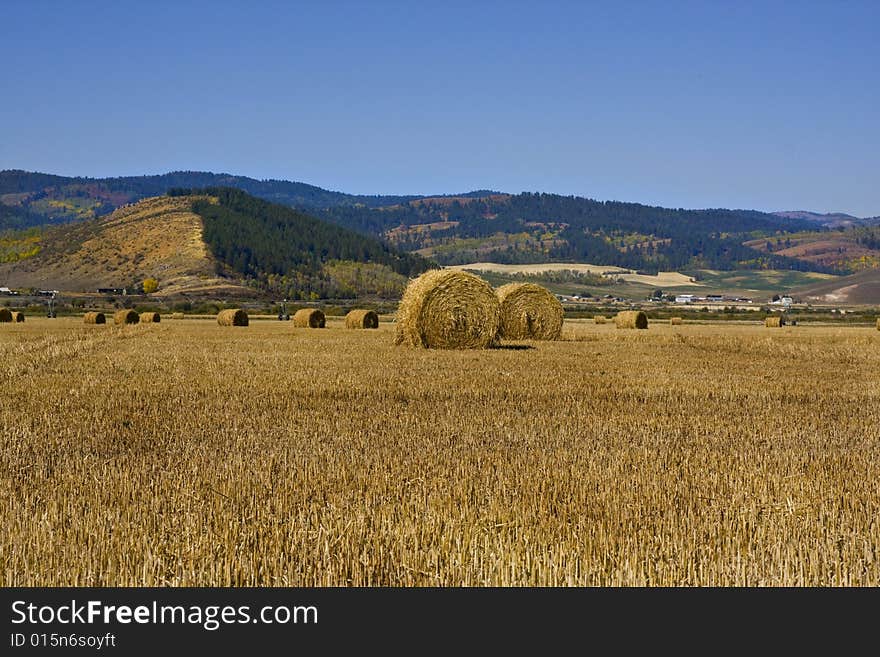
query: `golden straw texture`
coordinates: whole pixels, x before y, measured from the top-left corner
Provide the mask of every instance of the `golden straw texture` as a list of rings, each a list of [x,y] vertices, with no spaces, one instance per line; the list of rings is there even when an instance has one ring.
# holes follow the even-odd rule
[[[217,316],[218,324],[222,326],[248,326],[249,320],[247,313],[242,309],[228,309],[220,311]]]
[[[136,324],[140,322],[140,318],[137,312],[131,309],[123,309],[118,311],[114,315],[114,323],[117,325]]]
[[[560,302],[551,292],[542,286],[531,283],[513,283],[499,287],[496,291],[500,306],[500,321],[499,338],[517,340],[529,339],[538,340],[557,340],[561,335],[564,311]]]
[[[351,311],[346,315],[345,322],[346,328],[353,329],[374,329],[378,328],[379,322],[378,316],[375,311],[363,309],[356,309]]]
[[[449,270],[433,270],[423,274],[408,284],[397,311],[395,344],[402,344],[427,348],[456,349],[487,348],[496,342],[500,319],[500,306],[494,289],[487,282],[475,275],[466,272]]]
[[[291,319],[295,327],[308,328],[325,328],[325,315],[320,309],[312,308],[303,308],[296,312]]]
[[[616,327],[630,329],[648,329],[648,320],[646,315],[643,311],[633,310],[628,311],[622,311],[617,314],[615,318]]]

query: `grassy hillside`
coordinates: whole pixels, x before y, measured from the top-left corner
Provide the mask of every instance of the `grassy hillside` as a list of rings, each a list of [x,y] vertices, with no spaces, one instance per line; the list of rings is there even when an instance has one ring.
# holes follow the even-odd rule
[[[139,288],[146,279],[158,281],[157,295],[205,295],[242,296],[269,295],[294,299],[349,298],[364,296],[395,298],[401,295],[409,276],[424,272],[432,264],[417,255],[400,253],[391,246],[280,205],[272,204],[231,188],[211,188],[199,194],[184,193],[148,199],[118,209],[111,215],[69,224],[0,234],[0,285],[21,288],[39,288],[94,292],[99,288]]]
[[[204,244],[201,218],[191,211],[192,199],[162,197],[146,200],[120,209],[109,216],[44,230],[37,240],[41,251],[32,257],[0,265],[0,282],[13,287],[28,287],[78,291],[94,291],[100,287],[134,287],[148,278],[156,278],[160,286],[156,294],[165,295],[186,292],[194,293],[210,290],[232,293],[250,293],[246,288],[218,276],[216,262]]]
[[[842,277],[812,285],[805,285],[795,290],[796,294],[805,300],[819,303],[880,305],[880,269],[868,269],[849,276]]]

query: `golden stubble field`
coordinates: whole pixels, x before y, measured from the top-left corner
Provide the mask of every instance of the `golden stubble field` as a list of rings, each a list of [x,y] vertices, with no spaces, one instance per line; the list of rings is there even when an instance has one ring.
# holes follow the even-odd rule
[[[289,322],[253,321],[248,328],[219,327],[213,320],[171,320],[133,327],[83,326],[80,319],[29,318],[24,325],[0,325],[3,442],[0,457],[2,586],[192,585],[367,586],[601,585],[878,586],[880,574],[880,332],[869,328],[653,325],[645,332],[567,320],[564,341],[485,351],[430,351],[392,346],[393,325],[383,322],[377,331],[346,331],[335,318],[325,330],[294,329]]]

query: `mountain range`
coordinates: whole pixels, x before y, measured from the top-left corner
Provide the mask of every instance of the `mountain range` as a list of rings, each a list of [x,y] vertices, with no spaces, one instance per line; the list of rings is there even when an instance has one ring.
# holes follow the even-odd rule
[[[488,189],[453,195],[352,195],[298,182],[256,179],[222,173],[179,171],[160,175],[104,178],[70,177],[16,170],[0,171],[0,229],[14,232],[0,236],[0,262],[16,264],[4,274],[9,281],[23,280],[22,271],[54,271],[44,257],[70,252],[59,247],[63,239],[82,244],[79,233],[102,234],[112,223],[114,230],[141,234],[134,221],[125,220],[127,209],[146,198],[188,198],[186,208],[201,227],[210,262],[194,265],[195,275],[238,280],[312,296],[357,292],[350,284],[339,285],[326,268],[355,262],[385,268],[377,278],[405,277],[432,264],[457,265],[483,261],[511,264],[577,262],[628,268],[639,272],[719,270],[789,270],[849,275],[880,267],[880,219],[797,211],[768,213],[751,210],[664,208],[639,204],[542,193],[510,194]],[[175,225],[183,210],[155,200],[164,210],[138,214]],[[329,249],[299,240],[300,231],[320,236]],[[141,276],[145,270],[117,271],[116,279]],[[89,285],[101,278],[81,271]]]

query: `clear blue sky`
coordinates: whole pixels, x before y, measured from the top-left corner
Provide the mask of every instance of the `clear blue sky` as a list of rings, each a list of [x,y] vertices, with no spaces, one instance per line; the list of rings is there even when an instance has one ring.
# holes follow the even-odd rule
[[[542,191],[687,208],[721,207],[787,210],[843,211],[862,216],[880,215],[880,1],[778,2],[396,2],[119,2],[4,0],[0,11],[0,166],[68,175],[138,175],[190,169],[301,181],[349,193],[451,193],[486,187],[510,192]]]

